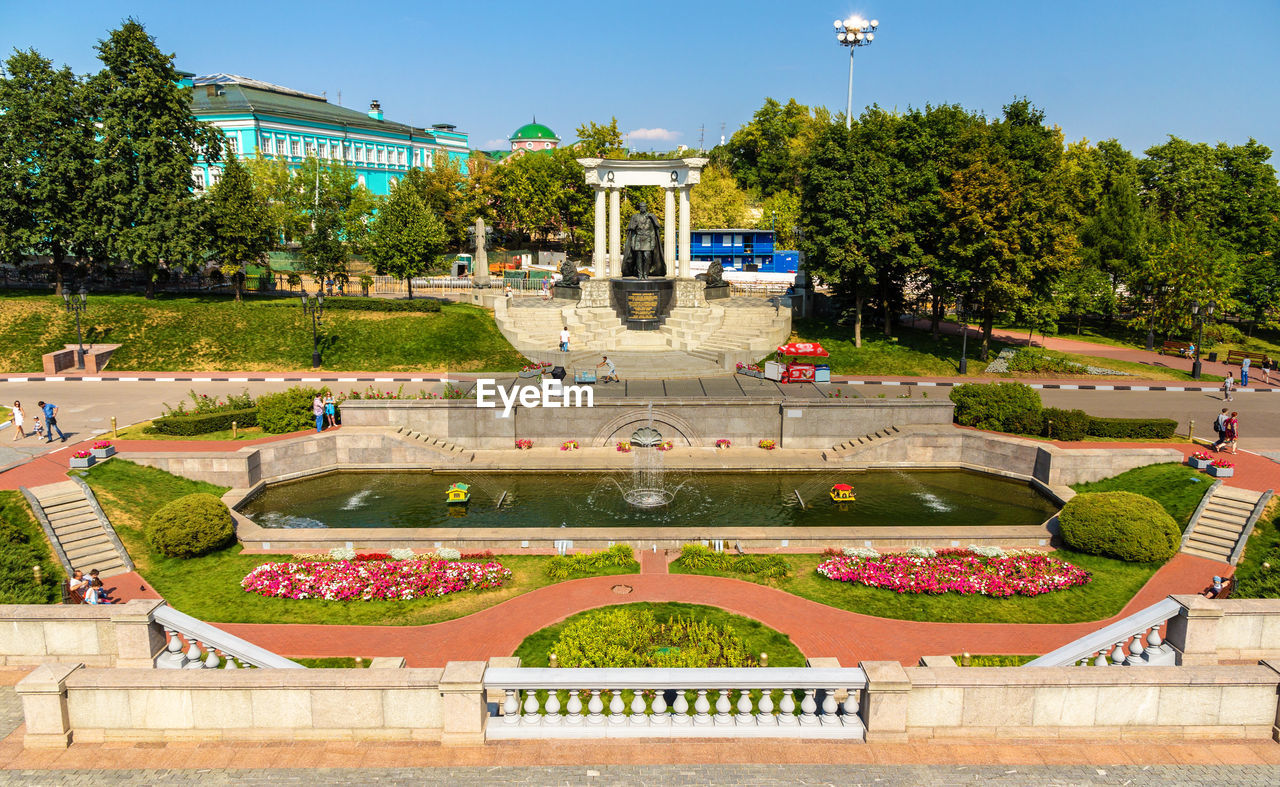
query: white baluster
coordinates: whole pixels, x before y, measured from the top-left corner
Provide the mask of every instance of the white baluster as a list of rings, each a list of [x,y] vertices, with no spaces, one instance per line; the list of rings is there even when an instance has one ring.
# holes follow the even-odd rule
[[[857,689],[851,688],[847,690],[847,695],[842,707],[844,717],[843,722],[850,725],[855,719],[859,717],[860,710],[859,693]]]
[[[600,697],[600,690],[591,690],[591,697],[588,704],[589,715],[587,721],[589,725],[602,725],[606,722],[602,713],[603,709],[603,702]]]
[[[651,706],[652,713],[649,718],[650,725],[665,726],[671,723],[671,717],[668,711],[668,705],[665,696],[665,690],[656,690]]]
[[[624,714],[625,706],[622,696],[622,689],[614,689],[612,692],[612,698],[609,705],[610,713],[608,719],[609,725],[623,725],[627,722]]]
[[[797,725],[798,721],[795,715],[795,704],[793,690],[783,688],[779,706],[779,713],[777,717],[778,725],[789,726]]]
[[[801,705],[801,716],[799,720],[802,726],[812,726],[820,723],[816,714],[817,705],[815,699],[816,689],[804,689],[804,695]]]
[[[188,647],[185,654],[187,661],[184,665],[184,669],[202,669],[204,655],[198,641],[190,638]]]
[[[239,669],[240,666],[235,656],[228,655],[226,661],[225,669]]]
[[[1140,661],[1145,649],[1141,631],[1131,639],[1128,648],[1129,654],[1128,663],[1134,663]]]
[[[1107,651],[1104,649],[1097,654],[1093,661],[1093,666],[1097,666],[1100,667],[1108,665]]]
[[[835,697],[835,689],[823,689],[824,696],[821,705],[822,715],[820,721],[824,724],[838,724],[839,722],[837,715],[838,706]]]
[[[732,707],[729,697],[730,689],[720,689],[720,695],[715,702],[716,712],[714,719],[715,725],[726,725],[732,723],[732,718],[730,714]]]
[[[503,709],[504,723],[511,725],[516,725],[520,722],[518,692],[514,689],[506,689]]]
[[[162,669],[181,669],[185,662],[185,657],[182,652],[182,644],[177,632],[171,629],[166,629],[167,640],[165,651],[156,659],[156,667]]]
[[[673,711],[671,723],[675,726],[687,726],[691,724],[692,720],[688,713],[689,709],[689,704],[685,695],[685,691],[681,689],[676,691],[675,699],[672,708]]]
[[[642,689],[634,689],[633,698],[630,705],[631,714],[629,720],[630,726],[644,726],[648,724],[648,718],[646,714],[646,703]]]
[[[752,713],[752,703],[749,689],[740,690],[737,706],[738,713],[736,717],[736,723],[739,725],[754,725],[754,716]]]
[[[772,689],[763,689],[761,698],[758,703],[758,712],[755,718],[758,725],[774,726],[778,723],[777,718],[773,713],[774,707],[772,696]]]
[[[578,690],[571,690],[567,702],[567,713],[566,724],[570,726],[579,726],[583,724],[584,720],[582,713],[582,703]]]
[[[561,705],[558,695],[558,690],[549,688],[547,700],[544,704],[545,713],[542,722],[544,726],[558,726],[564,721],[564,716],[560,713]]]
[[[697,690],[697,695],[694,706],[696,713],[694,717],[694,724],[697,726],[708,726],[712,724],[712,720],[708,712],[710,708],[710,704],[706,697],[707,690]]]
[[[204,661],[203,666],[206,669],[217,669],[221,665],[221,661],[218,655],[214,649],[210,648]]]
[[[1151,648],[1158,648],[1164,643],[1159,633],[1160,627],[1159,623],[1152,627],[1146,638],[1147,645]]]
[[[541,717],[539,713],[539,703],[536,690],[531,689],[525,691],[524,712],[521,722],[524,726],[535,726],[541,724]]]
[[[1110,658],[1112,665],[1122,665],[1126,657],[1125,651],[1122,643],[1117,642],[1110,654]]]

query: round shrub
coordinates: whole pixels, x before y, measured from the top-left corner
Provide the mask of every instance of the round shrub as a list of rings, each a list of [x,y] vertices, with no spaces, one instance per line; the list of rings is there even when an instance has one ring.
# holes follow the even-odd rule
[[[1031,433],[1039,432],[1041,403],[1039,395],[1035,390],[1021,383],[994,383],[990,384],[966,384],[954,387],[950,393],[950,400],[956,404],[955,421],[962,425],[997,431],[1024,432],[1030,427],[1034,427]]]
[[[258,400],[257,424],[267,433],[278,434],[314,429],[315,423],[312,407],[314,397],[328,392],[327,388],[320,389],[298,386],[294,386],[285,391],[262,395]]]
[[[147,522],[146,536],[151,546],[166,556],[180,558],[188,558],[200,556],[230,544],[235,538],[234,521],[226,505],[213,495],[206,493],[195,493],[176,499],[156,511]]]
[[[1162,562],[1172,557],[1180,545],[1181,533],[1178,525],[1159,503],[1147,497],[1129,492],[1080,493],[1066,504],[1058,517],[1063,540],[1070,549],[1088,554],[1100,555],[1125,561],[1143,563]]]

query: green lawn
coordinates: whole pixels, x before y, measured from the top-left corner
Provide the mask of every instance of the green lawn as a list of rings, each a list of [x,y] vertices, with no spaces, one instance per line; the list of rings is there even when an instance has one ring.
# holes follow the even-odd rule
[[[226,441],[232,440],[232,433],[230,429],[187,436],[148,433],[143,430],[152,422],[147,421],[119,429],[117,434],[109,439],[128,440],[193,440]],[[261,438],[267,435],[260,427],[244,427],[237,430],[236,440],[251,440]]]
[[[417,625],[459,618],[550,583],[543,570],[551,556],[518,555],[493,557],[513,572],[513,578],[502,588],[466,592],[437,598],[402,601],[347,602],[269,598],[246,592],[239,585],[244,576],[259,564],[287,559],[285,555],[246,555],[238,544],[200,558],[172,559],[153,551],[144,538],[143,525],[154,511],[175,498],[199,491],[221,496],[227,488],[183,478],[118,459],[91,467],[84,475],[143,576],[173,607],[208,622],[249,623],[316,623],[362,625]],[[634,573],[634,569],[612,567],[577,576]]]
[[[9,420],[12,416],[12,409],[6,406],[0,405],[0,423]]]
[[[1004,623],[1069,623],[1104,619],[1117,614],[1158,568],[1159,564],[1135,564],[1058,549],[1052,555],[1092,572],[1093,580],[1089,584],[1032,597],[993,598],[979,595],[942,594],[900,594],[890,590],[830,580],[817,573],[816,568],[826,558],[816,554],[786,555],[791,571],[787,579],[760,583],[830,606],[872,616],[915,621]],[[750,580],[742,575],[710,570],[687,570],[677,561],[669,566],[672,573],[708,574]]]
[[[211,370],[274,371],[308,368],[312,349],[311,325],[294,298],[252,297],[238,304],[228,295],[160,295],[151,301],[136,295],[92,295],[81,319],[86,342],[122,344],[111,359],[112,370],[194,371]],[[324,312],[322,344],[324,367],[331,370],[513,371],[526,362],[499,332],[490,313],[472,305],[445,303],[439,313],[371,312],[335,308]],[[76,341],[75,317],[67,314],[59,297],[0,290],[0,372],[39,372],[42,354]]]
[[[890,338],[875,330],[864,331],[862,348],[854,348],[851,326],[841,326],[829,321],[808,319],[794,321],[793,328],[800,341],[819,342],[830,354],[829,362],[832,373],[864,375],[957,376],[961,344],[960,337],[944,336],[935,341],[928,331],[895,326],[895,336]],[[987,364],[978,360],[979,344],[970,340],[967,350],[969,355],[968,375],[981,376]],[[1006,345],[993,341],[991,352],[992,359]]]
[[[963,656],[952,656],[957,666],[981,667],[1015,667],[1023,665],[1038,657],[1027,655],[975,655],[970,655],[970,662],[967,666],[962,663]]]
[[[0,490],[0,604],[33,604],[60,603],[61,595],[58,585],[66,575],[55,561],[42,529],[36,521],[23,495],[16,490]],[[35,565],[40,565],[43,583],[36,585],[33,569]]]
[[[322,658],[297,658],[292,660],[308,668],[368,668],[371,663],[371,658],[363,658],[360,663],[356,663],[356,657],[324,657]]]
[[[1255,598],[1280,598],[1280,507],[1273,499],[1268,514],[1260,518],[1251,534],[1242,557],[1236,567],[1234,574],[1238,584],[1232,597]]]
[[[1057,338],[1094,343],[1102,345],[1146,350],[1147,331],[1128,328],[1118,320],[1108,327],[1102,321],[1085,321],[1077,334],[1076,323],[1064,321],[1060,324]],[[1210,352],[1217,352],[1220,358],[1225,358],[1226,353],[1233,349],[1264,353],[1274,358],[1280,357],[1280,332],[1272,329],[1259,328],[1254,330],[1253,336],[1244,335],[1243,341],[1210,343],[1207,339],[1203,349],[1202,356]],[[1027,327],[1005,323],[997,326],[998,328],[1025,334]],[[1173,341],[1190,341],[1193,337],[1188,333],[1172,336]],[[1158,350],[1165,338],[1157,333],[1153,347]],[[1243,334],[1247,334],[1247,327],[1240,329]]]
[[[1159,502],[1181,527],[1185,529],[1197,505],[1212,484],[1212,478],[1181,463],[1162,463],[1137,468],[1103,480],[1072,485],[1072,489],[1079,492],[1129,491],[1149,497]]]
[[[714,607],[672,602],[660,603],[642,602],[619,606],[629,609],[650,611],[659,623],[665,623],[675,616],[706,621],[729,629],[741,639],[749,652],[753,654],[768,653],[770,667],[805,667],[805,657],[786,635],[749,618],[729,613]],[[549,667],[549,655],[565,626],[598,610],[589,610],[569,617],[564,620],[533,633],[522,642],[513,655],[520,657],[523,667]]]

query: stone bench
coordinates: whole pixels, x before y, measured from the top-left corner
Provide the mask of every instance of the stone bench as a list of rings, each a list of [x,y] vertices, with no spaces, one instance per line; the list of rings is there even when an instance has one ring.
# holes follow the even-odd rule
[[[76,357],[80,345],[68,344],[61,350],[55,351],[42,355],[43,373],[48,374],[56,374],[70,370],[78,371]],[[101,372],[106,366],[115,350],[122,346],[118,344],[85,345],[84,373],[91,374]]]

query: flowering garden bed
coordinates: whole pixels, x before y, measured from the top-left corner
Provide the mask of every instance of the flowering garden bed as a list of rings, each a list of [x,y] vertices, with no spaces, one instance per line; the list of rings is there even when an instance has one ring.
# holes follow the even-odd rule
[[[467,590],[501,587],[513,574],[498,562],[476,563],[412,559],[402,560],[356,559],[352,560],[265,563],[252,570],[240,583],[244,590],[264,596],[290,599],[363,600],[404,600],[443,596]]]
[[[896,554],[863,557],[850,555],[834,557],[821,563],[817,569],[819,574],[829,579],[892,590],[898,593],[982,595],[1001,598],[1013,596],[1034,596],[1089,583],[1092,579],[1090,572],[1055,558],[1040,554],[1012,554],[1002,557],[985,557],[968,549],[938,550],[935,556]]]

